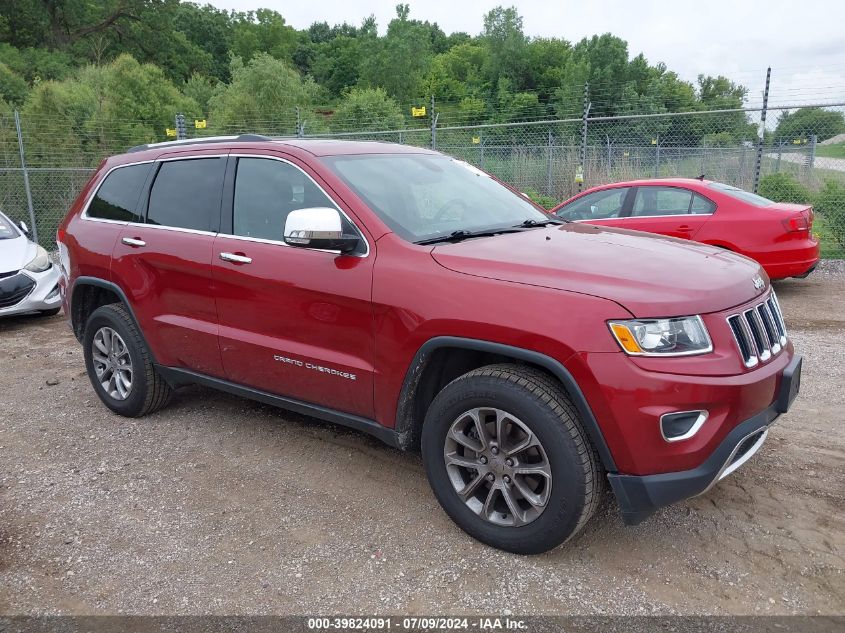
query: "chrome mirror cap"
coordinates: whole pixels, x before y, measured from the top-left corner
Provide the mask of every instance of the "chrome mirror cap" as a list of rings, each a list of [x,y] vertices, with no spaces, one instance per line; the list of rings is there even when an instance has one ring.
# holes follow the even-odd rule
[[[336,209],[325,207],[314,207],[291,211],[287,217],[284,229],[284,240],[289,246],[350,252],[358,247],[360,239],[357,235],[344,234],[341,214]]]

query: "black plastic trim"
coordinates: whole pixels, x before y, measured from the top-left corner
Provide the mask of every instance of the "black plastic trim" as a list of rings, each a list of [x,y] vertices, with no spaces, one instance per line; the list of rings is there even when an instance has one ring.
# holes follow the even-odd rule
[[[420,347],[407,371],[400,394],[396,420],[396,432],[404,442],[409,442],[414,429],[405,428],[412,419],[413,395],[432,352],[441,348],[457,348],[492,353],[510,357],[537,365],[547,370],[559,379],[568,395],[577,409],[586,430],[598,453],[604,467],[609,472],[616,472],[617,468],[597,421],[582,391],[569,371],[558,361],[544,354],[535,351],[482,340],[447,336],[431,338]]]
[[[173,387],[188,384],[198,384],[288,410],[313,417],[368,433],[385,443],[396,448],[400,447],[397,434],[394,430],[386,427],[373,420],[306,402],[255,389],[222,379],[179,368],[156,365],[157,370]]]
[[[635,525],[643,521],[659,508],[697,495],[705,491],[713,482],[738,444],[748,435],[766,427],[779,416],[774,405],[772,405],[763,411],[736,426],[711,454],[705,462],[696,468],[684,471],[641,476],[610,473],[608,477],[620,508],[625,525]]]

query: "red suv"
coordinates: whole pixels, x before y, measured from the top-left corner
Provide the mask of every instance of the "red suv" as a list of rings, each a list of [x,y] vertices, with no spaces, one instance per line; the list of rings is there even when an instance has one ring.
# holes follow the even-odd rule
[[[108,408],[127,417],[147,414],[166,404],[173,388],[189,383],[202,384],[362,430],[400,449],[420,449],[429,481],[441,505],[462,529],[483,542],[517,553],[540,553],[569,539],[589,521],[609,480],[626,522],[635,524],[660,507],[704,492],[751,457],[798,392],[801,360],[792,350],[777,299],[758,263],[715,247],[634,232],[566,222],[543,212],[516,192],[469,164],[423,149],[379,143],[273,139],[251,136],[143,146],[104,161],[74,204],[58,230],[64,308],[82,345],[92,386]]]

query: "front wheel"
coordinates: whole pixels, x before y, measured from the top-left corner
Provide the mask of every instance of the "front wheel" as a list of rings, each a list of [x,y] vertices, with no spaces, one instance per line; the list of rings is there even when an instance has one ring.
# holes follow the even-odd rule
[[[467,534],[494,547],[519,554],[537,554],[553,548],[569,539],[585,525],[596,509],[603,489],[603,480],[597,456],[582,427],[577,413],[557,381],[540,370],[516,365],[491,365],[470,372],[454,380],[437,395],[427,413],[422,432],[422,455],[431,487],[444,510]]]
[[[86,368],[91,383],[103,403],[114,412],[129,417],[140,417],[161,408],[169,401],[172,390],[155,369],[145,343],[134,321],[124,306],[120,304],[109,304],[99,308],[92,313],[86,324],[83,340],[83,346]]]

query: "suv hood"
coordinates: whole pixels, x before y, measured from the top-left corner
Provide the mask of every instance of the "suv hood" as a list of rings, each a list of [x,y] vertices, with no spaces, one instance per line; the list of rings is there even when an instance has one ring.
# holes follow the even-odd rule
[[[0,240],[0,274],[20,270],[34,258],[36,254],[36,246],[29,241],[26,237],[21,235],[15,238]]]
[[[708,245],[635,231],[572,223],[564,225],[437,246],[432,251],[432,257],[445,268],[466,274],[587,294],[612,300],[622,305],[637,317],[669,317],[721,311],[748,301],[763,293],[766,288],[756,289],[752,280],[757,274],[767,283],[767,277],[757,262],[739,255]]]

